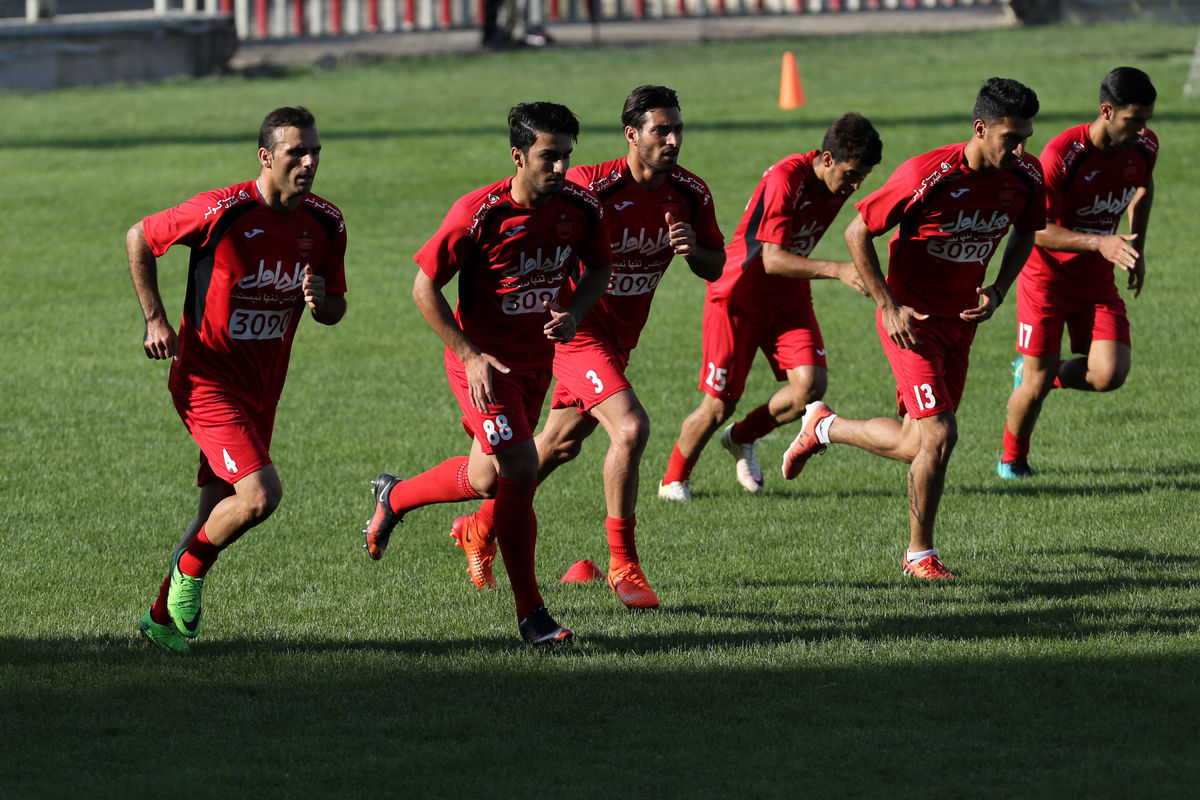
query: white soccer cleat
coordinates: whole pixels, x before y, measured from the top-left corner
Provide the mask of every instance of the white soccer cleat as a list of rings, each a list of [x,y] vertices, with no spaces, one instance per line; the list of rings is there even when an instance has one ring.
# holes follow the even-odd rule
[[[724,429],[720,437],[720,443],[735,459],[735,468],[738,481],[746,490],[752,493],[761,493],[764,488],[764,480],[762,471],[756,457],[755,444],[739,444],[732,439],[732,424]]]
[[[680,502],[689,502],[691,499],[691,494],[689,486],[689,480],[672,482],[668,484],[660,484],[658,491],[658,497],[665,500]]]

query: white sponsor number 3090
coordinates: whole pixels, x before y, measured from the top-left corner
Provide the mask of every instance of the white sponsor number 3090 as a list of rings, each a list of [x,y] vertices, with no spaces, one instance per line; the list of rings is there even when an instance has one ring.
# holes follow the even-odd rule
[[[556,302],[559,290],[555,288],[541,288],[507,293],[502,296],[502,309],[505,314],[512,315],[530,313],[545,313],[544,302]]]
[[[295,309],[275,310],[234,309],[229,320],[229,333],[231,338],[239,340],[263,340],[283,338]]]

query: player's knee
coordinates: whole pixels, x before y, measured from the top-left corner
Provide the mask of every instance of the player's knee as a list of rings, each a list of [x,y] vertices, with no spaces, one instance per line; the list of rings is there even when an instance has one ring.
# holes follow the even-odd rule
[[[282,499],[282,487],[278,485],[264,485],[244,494],[242,498],[242,503],[244,514],[248,522],[255,524],[265,521],[278,507]]]
[[[611,432],[613,445],[624,451],[632,453],[639,453],[643,451],[648,441],[650,432],[650,425],[648,417],[643,410],[639,409],[624,416]]]
[[[1115,390],[1121,387],[1125,382],[1128,372],[1127,370],[1122,370],[1118,367],[1095,370],[1090,376],[1092,385],[1095,391],[1100,392],[1106,392]]]
[[[944,464],[948,461],[950,456],[958,441],[958,434],[956,421],[953,416],[947,417],[939,416],[928,421],[923,427],[920,448],[937,463]]]

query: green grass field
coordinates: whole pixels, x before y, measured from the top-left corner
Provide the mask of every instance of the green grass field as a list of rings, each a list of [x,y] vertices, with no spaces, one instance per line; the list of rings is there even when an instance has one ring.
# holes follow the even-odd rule
[[[1197,32],[1178,26],[1142,24],[903,37],[857,36],[685,47],[528,52],[295,72],[274,80],[224,79],[0,97],[4,176],[0,387],[0,797],[284,796],[537,797],[988,796],[1184,797],[1196,794],[1200,650],[1200,446],[1194,246],[1200,177],[1200,103],[1180,97]],[[1037,89],[1043,104],[1030,147],[1095,114],[1098,81],[1118,63],[1147,69],[1160,90],[1153,126],[1162,140],[1144,293],[1130,302],[1136,360],[1128,384],[1114,395],[1056,394],[1047,402],[1033,446],[1037,479],[1014,487],[995,479],[1015,324],[1012,301],[978,335],[939,525],[939,549],[963,579],[952,585],[914,584],[897,574],[907,531],[903,465],[834,447],[789,484],[776,471],[794,425],[760,443],[768,491],[751,497],[734,482],[730,458],[713,442],[693,475],[696,502],[684,507],[658,502],[654,490],[682,418],[696,405],[702,283],[679,265],[667,275],[629,373],[653,421],[639,508],[639,550],[664,606],[656,613],[628,613],[602,585],[562,586],[557,580],[575,559],[605,560],[600,433],[540,490],[538,567],[549,607],[581,640],[561,653],[533,652],[518,642],[506,580],[497,593],[476,592],[447,533],[464,506],[429,507],[410,514],[382,562],[371,563],[360,546],[371,478],[384,469],[408,475],[465,449],[436,340],[411,305],[412,256],[459,194],[510,173],[504,117],[513,102],[543,98],[568,103],[583,121],[576,164],[622,155],[619,110],[630,87],[660,81],[679,90],[688,131],[682,162],[710,182],[727,238],[762,170],[786,154],[816,147],[828,122],[848,109],[868,114],[884,137],[884,160],[863,189],[873,191],[903,158],[969,136],[974,91],[990,75],[1014,76]],[[223,555],[206,588],[204,630],[189,659],[172,659],[140,642],[135,628],[195,507],[195,451],[168,399],[165,364],[146,361],[122,240],[130,223],[198,192],[256,175],[254,135],[267,109],[298,102],[315,110],[325,145],[316,190],[341,206],[349,223],[349,315],[336,329],[302,324],[272,448],[286,491],[279,512]],[[828,281],[813,289],[832,364],[827,401],[852,418],[892,413],[893,385],[874,332],[872,303]],[[796,52],[809,104],[796,112],[777,109],[780,53]],[[179,248],[159,262],[171,316],[181,311],[187,254]],[[739,410],[748,412],[775,388],[760,363]],[[843,259],[849,206],[816,255]]]

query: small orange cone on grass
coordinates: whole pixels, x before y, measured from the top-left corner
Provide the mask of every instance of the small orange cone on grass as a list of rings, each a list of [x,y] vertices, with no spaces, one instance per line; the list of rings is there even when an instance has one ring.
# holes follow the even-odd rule
[[[794,55],[791,51],[786,51],[783,56],[782,70],[779,105],[781,109],[786,110],[803,106],[806,102],[803,89]]]

